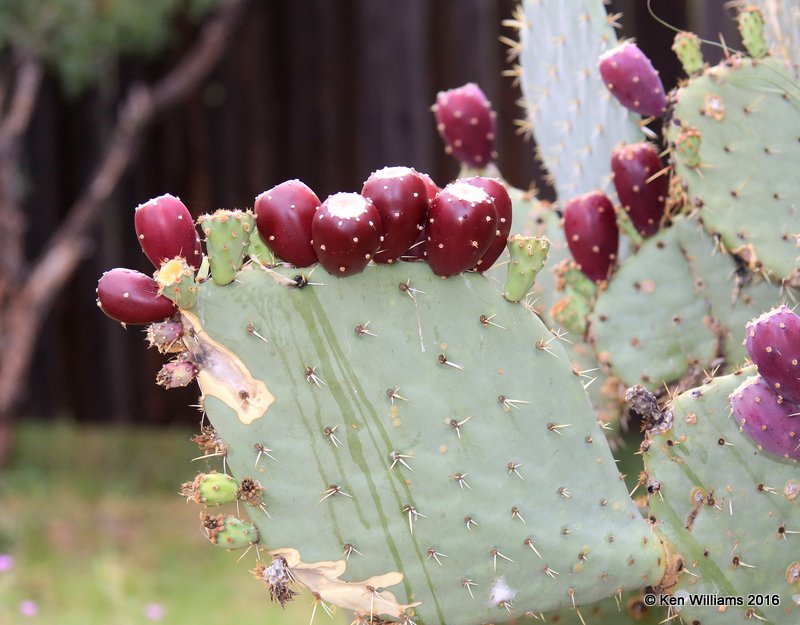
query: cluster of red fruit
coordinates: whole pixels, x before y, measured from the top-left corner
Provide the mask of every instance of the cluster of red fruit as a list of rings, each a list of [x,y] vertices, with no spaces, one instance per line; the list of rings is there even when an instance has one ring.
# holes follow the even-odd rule
[[[363,271],[369,262],[386,263],[426,259],[436,275],[450,276],[472,269],[483,271],[494,263],[504,249],[511,225],[511,201],[502,183],[497,179],[476,177],[459,180],[440,190],[428,176],[407,167],[388,167],[373,173],[365,183],[361,193],[336,193],[322,203],[309,187],[297,180],[284,182],[258,196],[254,208],[259,235],[277,256],[297,267],[304,267],[318,262],[332,275],[344,277]]]

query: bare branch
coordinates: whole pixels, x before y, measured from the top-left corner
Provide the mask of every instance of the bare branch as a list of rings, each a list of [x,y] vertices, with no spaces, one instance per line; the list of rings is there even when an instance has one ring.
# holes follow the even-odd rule
[[[177,64],[153,86],[137,85],[130,90],[122,106],[105,152],[83,192],[71,208],[65,220],[45,246],[22,287],[9,301],[2,340],[4,353],[0,365],[0,424],[10,416],[10,411],[18,399],[31,359],[37,333],[54,300],[74,272],[88,248],[91,229],[133,158],[136,147],[144,129],[156,116],[188,94],[210,71],[220,58],[248,0],[223,0],[216,14],[206,22],[195,44]]]
[[[28,128],[36,102],[43,71],[41,61],[33,57],[24,57],[20,62],[16,75],[13,93],[10,100],[8,110],[0,121],[0,159],[13,150]]]

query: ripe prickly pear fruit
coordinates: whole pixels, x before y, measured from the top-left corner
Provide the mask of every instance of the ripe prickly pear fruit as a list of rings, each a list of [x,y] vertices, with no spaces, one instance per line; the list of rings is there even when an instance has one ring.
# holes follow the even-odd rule
[[[790,402],[800,402],[800,321],[800,317],[788,308],[782,305],[754,319],[747,324],[745,344],[749,357],[758,368],[760,374],[777,395]]]
[[[600,73],[606,86],[614,97],[626,108],[647,117],[662,115],[666,110],[667,102],[663,84],[651,62],[634,43],[625,42],[606,52],[599,59],[598,65]]]
[[[566,204],[564,210],[564,229],[569,248],[578,266],[585,275],[596,282],[607,279],[616,259],[619,241],[619,232],[613,206],[607,196],[599,191],[593,191],[571,199]]]
[[[172,320],[157,322],[148,325],[146,332],[146,338],[149,347],[156,347],[160,353],[175,353],[183,350],[183,346],[180,340],[183,334],[183,326],[180,321]]]
[[[461,87],[437,93],[437,102],[433,107],[439,133],[446,144],[446,152],[453,155],[461,162],[471,167],[484,168],[494,159],[495,114],[482,90],[475,83],[469,83]]]
[[[115,268],[103,274],[98,282],[97,293],[97,305],[108,316],[124,324],[141,325],[163,320],[175,314],[177,310],[172,301],[160,295],[158,284],[151,278],[137,271],[121,268]]]
[[[136,207],[134,218],[136,234],[143,251],[156,268],[160,267],[163,261],[182,256],[193,269],[198,269],[202,260],[202,249],[197,231],[194,226],[194,221],[186,206],[176,197],[166,193]]]
[[[262,239],[277,256],[283,260],[299,267],[309,266],[317,262],[317,257],[312,244],[311,226],[314,215],[321,203],[318,197],[309,187],[299,180],[288,180],[256,196],[254,207],[257,229]]]
[[[800,460],[800,405],[785,400],[774,393],[770,385],[760,376],[748,378],[731,396],[731,402],[734,417],[739,424],[742,432],[764,451],[779,456]]]
[[[312,236],[314,249],[321,265],[332,275],[344,277],[361,272],[374,257],[382,241],[380,215],[371,200],[355,193],[338,193],[328,197],[317,211],[312,222]]]
[[[418,238],[424,227],[429,205],[426,184],[416,171],[407,167],[387,167],[373,173],[364,184],[361,194],[372,201],[380,216],[383,238],[379,251],[375,254],[374,261],[380,263],[392,263],[405,253]]]
[[[509,195],[505,187],[498,178],[473,177],[462,180],[470,184],[483,189],[493,200],[497,213],[498,220],[497,224],[496,237],[478,263],[475,269],[481,272],[485,271],[493,265],[505,249],[511,228],[512,216],[512,203]]]
[[[218,506],[236,501],[238,497],[239,486],[234,478],[228,475],[212,471],[207,474],[199,473],[193,482],[185,482],[182,486],[179,494],[194,502],[208,506]]]
[[[497,211],[491,197],[481,188],[460,180],[446,186],[435,198],[430,208],[427,229],[427,259],[434,274],[444,277],[456,275],[476,266],[496,237],[497,223]]]
[[[427,233],[424,226],[414,243],[405,251],[400,260],[410,262],[426,260],[427,237]],[[422,179],[426,187],[428,206],[429,207],[441,189],[436,184],[429,175],[418,172],[419,177]]]
[[[196,377],[198,369],[192,362],[185,360],[176,360],[167,363],[161,368],[156,377],[156,383],[161,386],[168,389],[184,387],[191,383]]]
[[[426,187],[428,203],[430,204],[439,192],[441,190],[438,186],[432,179],[429,175],[421,172],[417,172],[417,174],[423,181]]]
[[[629,216],[638,233],[645,238],[656,232],[664,215],[665,205],[668,189],[668,178],[665,174],[651,180],[651,177],[662,170],[662,163],[654,146],[646,142],[620,146],[613,151],[611,163],[614,185],[623,208]]]
[[[241,549],[257,543],[259,539],[256,527],[231,515],[210,515],[202,512],[200,516],[202,527],[210,541],[217,546],[228,549]]]

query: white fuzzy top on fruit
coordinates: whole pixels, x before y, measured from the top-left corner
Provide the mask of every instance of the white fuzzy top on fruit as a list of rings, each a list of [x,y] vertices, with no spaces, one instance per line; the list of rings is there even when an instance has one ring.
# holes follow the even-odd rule
[[[778,307],[763,313],[759,316],[751,320],[747,325],[748,328],[753,325],[756,325],[762,323],[769,322],[774,315],[781,313],[791,313],[790,309],[784,305]]]
[[[513,600],[517,593],[517,591],[511,588],[506,582],[504,577],[498,577],[493,583],[490,589],[490,593],[489,604],[495,606],[505,603],[509,603]]]
[[[413,169],[403,166],[394,166],[392,167],[385,167],[374,172],[370,177],[370,179],[401,179],[407,176],[413,175],[415,173]]]
[[[340,192],[328,197],[324,204],[325,207],[330,216],[341,219],[355,219],[365,214],[371,201],[356,193],[348,192]]]
[[[150,206],[157,206],[162,199],[172,199],[176,200],[180,202],[180,198],[177,197],[170,194],[164,194],[153,198],[137,206],[134,210],[137,211],[145,207]]]
[[[489,195],[482,189],[468,183],[457,181],[446,186],[440,194],[446,194],[456,199],[474,204],[491,201]]]

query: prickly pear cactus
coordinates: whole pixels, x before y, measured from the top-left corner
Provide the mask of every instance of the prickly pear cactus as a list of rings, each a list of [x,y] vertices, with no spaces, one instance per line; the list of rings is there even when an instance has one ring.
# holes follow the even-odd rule
[[[758,277],[745,272],[748,282],[744,284],[730,277],[736,275],[737,267],[733,259],[716,252],[714,244],[695,221],[679,216],[673,224],[645,242],[635,255],[629,257],[613,276],[607,288],[599,293],[590,318],[590,331],[599,360],[628,385],[641,384],[652,390],[678,380],[690,372],[701,373],[724,363],[733,369],[742,364],[745,355],[742,343],[744,337],[743,326],[750,319],[779,302],[782,296],[779,288]]]
[[[800,211],[796,204],[798,189],[797,177],[791,173],[791,164],[800,159],[800,142],[793,132],[800,124],[800,89],[796,73],[774,58],[753,59],[732,56],[728,61],[706,70],[702,74],[692,78],[672,95],[673,109],[670,123],[665,125],[667,139],[672,147],[675,172],[682,179],[689,199],[707,229],[720,236],[724,245],[745,260],[751,270],[765,272],[777,280],[796,284],[798,280],[797,252],[794,236],[800,229]],[[686,150],[690,138],[695,148]]]
[[[589,603],[625,590],[660,581],[664,565],[663,553],[625,491],[599,425],[556,337],[522,306],[505,302],[488,280],[475,274],[442,281],[423,264],[368,268],[364,273],[339,280],[318,270],[307,285],[298,289],[297,270],[266,271],[252,264],[226,287],[205,283],[194,308],[183,313],[186,346],[198,368],[203,407],[227,449],[226,462],[236,477],[255,476],[264,487],[264,510],[252,509],[262,559],[283,558],[295,580],[326,601],[368,615],[446,623],[500,621],[526,613]]]
[[[527,117],[520,126],[535,138],[539,157],[549,172],[554,186],[561,199],[610,186],[608,159],[612,149],[621,142],[637,142],[641,136],[635,117],[610,96],[597,69],[597,58],[615,45],[614,17],[606,13],[602,0],[563,2],[555,0],[526,0],[519,3],[515,17],[504,24],[518,31],[518,39],[506,41],[510,46],[512,56],[520,60],[509,72],[521,83]]]
[[[785,461],[763,452],[740,432],[737,421],[731,414],[730,396],[755,372],[750,368],[712,380],[673,399],[661,423],[651,430],[645,445],[645,465],[649,496],[650,520],[656,533],[669,541],[683,565],[681,574],[668,582],[673,598],[684,601],[686,605],[672,608],[685,623],[700,622],[706,625],[754,622],[758,620],[774,623],[797,623],[800,612],[798,589],[800,582],[800,565],[796,545],[800,524],[798,469],[796,461]],[[712,603],[701,606],[690,605],[691,597],[705,594],[731,599],[727,607]]]

